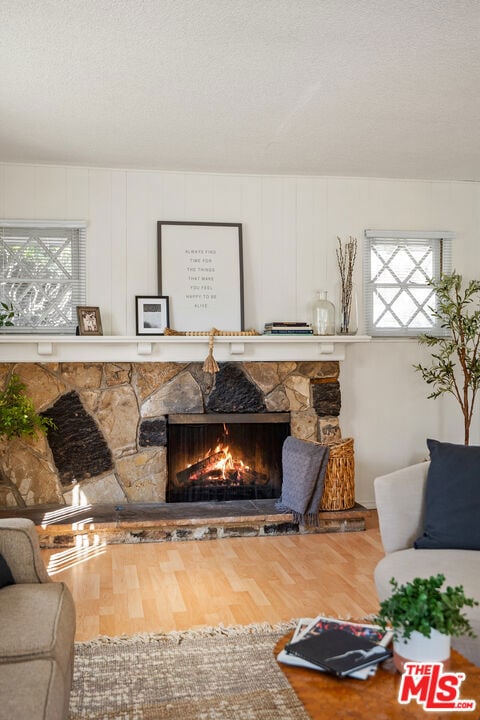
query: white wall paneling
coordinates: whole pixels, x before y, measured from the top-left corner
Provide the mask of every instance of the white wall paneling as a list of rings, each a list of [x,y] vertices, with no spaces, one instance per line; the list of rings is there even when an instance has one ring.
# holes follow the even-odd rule
[[[112,196],[113,190],[113,171],[105,170],[92,170],[89,174],[89,224],[87,228],[87,281],[86,304],[100,307],[104,332],[110,335],[112,325],[117,324],[122,312],[120,307],[112,307],[111,299],[112,281],[112,219],[113,207],[117,199]],[[116,315],[117,323],[113,322]]]
[[[68,171],[66,167],[34,166],[35,206],[35,217],[39,219],[46,219],[57,218],[67,207],[67,195],[68,191],[67,176]]]
[[[67,169],[66,181],[67,185],[66,190],[67,194],[66,201],[66,213],[65,217],[68,219],[85,219],[89,218],[89,171],[85,168],[80,168],[72,167]]]
[[[28,219],[36,217],[35,186],[35,167],[24,165],[3,165],[2,182],[2,210],[4,217]]]
[[[452,230],[456,235],[453,248],[454,266],[467,277],[480,277],[480,183],[473,183],[356,178],[237,175],[0,164],[0,211],[3,217],[87,220],[88,303],[100,306],[106,334],[133,336],[135,332],[135,294],[157,294],[156,220],[202,220],[242,222],[244,231],[245,325],[261,330],[266,321],[283,318],[301,320],[310,318],[310,304],[316,289],[326,288],[333,300],[337,277],[335,253],[338,237],[358,237],[357,279],[361,277],[363,232],[366,227],[374,228]],[[372,504],[374,475],[426,457],[425,439],[428,435],[454,442],[462,442],[462,420],[454,400],[427,401],[428,388],[412,367],[426,351],[413,340],[376,341],[349,345],[341,369],[342,404],[341,423],[344,435],[355,437],[358,502]],[[480,422],[475,418],[472,442],[480,444]]]
[[[109,258],[110,272],[110,313],[107,319],[110,333],[114,335],[125,335],[128,325],[129,313],[132,303],[126,292],[127,267],[126,263],[127,255],[127,226],[126,199],[127,195],[126,180],[126,174],[122,171],[112,172],[112,182],[111,193],[112,199],[111,208],[111,225]]]
[[[259,177],[244,176],[241,180],[239,191],[240,214],[237,221],[241,221],[243,225],[244,297],[245,327],[261,328],[261,293],[264,285],[272,289],[268,274],[261,273],[258,269],[263,267],[262,259],[263,255],[263,245],[260,232],[262,213],[262,183]]]

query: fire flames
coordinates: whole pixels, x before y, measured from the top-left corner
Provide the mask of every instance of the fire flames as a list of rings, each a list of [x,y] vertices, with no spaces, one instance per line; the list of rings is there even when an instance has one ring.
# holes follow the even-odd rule
[[[259,472],[245,463],[241,458],[235,456],[235,449],[231,450],[228,438],[228,427],[223,425],[223,437],[215,439],[217,444],[209,449],[206,453],[177,473],[176,478],[177,486],[195,485],[216,485],[231,486],[267,484],[269,478],[265,473]]]
[[[188,482],[227,482],[237,484],[251,482],[251,469],[242,459],[234,457],[228,443],[228,428],[224,423],[223,428],[223,441],[219,440],[214,448],[210,448],[205,454],[194,462],[188,465],[185,472],[189,471],[188,474]]]
[[[219,442],[214,449],[209,449],[203,457],[199,458],[196,462],[191,464],[192,472],[189,476],[190,481],[206,480],[211,481],[225,481],[227,480],[240,482],[245,471],[250,471],[249,466],[244,464],[243,460],[234,458],[229,446]]]

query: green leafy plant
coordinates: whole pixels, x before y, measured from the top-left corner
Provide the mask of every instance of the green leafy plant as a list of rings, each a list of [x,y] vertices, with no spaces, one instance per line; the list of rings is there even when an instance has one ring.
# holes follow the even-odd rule
[[[50,418],[44,417],[36,413],[32,402],[25,394],[25,386],[15,374],[13,374],[4,390],[0,392],[0,438],[5,439],[10,439],[14,437],[31,436],[38,434],[38,433],[45,434],[49,427],[55,427],[54,421]]]
[[[462,276],[454,272],[445,275],[437,282],[430,281],[436,295],[436,307],[431,309],[434,316],[440,320],[441,327],[449,331],[447,336],[434,336],[426,334],[419,337],[419,342],[432,348],[432,363],[430,367],[418,364],[413,367],[422,374],[424,380],[433,387],[433,391],[427,397],[436,398],[445,393],[451,393],[460,405],[464,420],[464,444],[469,445],[470,426],[475,405],[476,395],[480,385],[480,281],[472,280],[462,291]]]
[[[0,327],[11,327],[15,324],[12,322],[15,312],[12,304],[8,304],[4,302],[0,302]]]
[[[479,604],[475,599],[466,597],[462,586],[441,588],[445,581],[443,573],[427,578],[417,578],[400,586],[394,578],[389,581],[392,586],[392,595],[380,604],[380,611],[375,620],[385,630],[388,626],[393,629],[395,640],[400,638],[407,640],[415,630],[428,638],[432,628],[443,634],[453,636],[467,635],[471,637],[476,637],[466,616],[461,611],[464,606],[471,607]]]

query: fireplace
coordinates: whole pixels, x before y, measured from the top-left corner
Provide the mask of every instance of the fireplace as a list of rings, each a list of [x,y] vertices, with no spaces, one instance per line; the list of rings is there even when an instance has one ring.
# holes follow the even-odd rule
[[[341,438],[339,419],[341,403],[338,361],[223,362],[214,377],[203,371],[201,362],[106,362],[6,363],[2,365],[5,376],[17,371],[38,408],[55,421],[55,434],[40,443],[8,443],[0,457],[0,507],[22,508],[39,505],[66,504],[157,504],[166,502],[169,464],[177,447],[185,454],[196,440],[182,439],[172,445],[173,414],[185,413],[189,424],[194,424],[194,412],[206,416],[204,422],[220,425],[211,443],[223,434],[223,420],[219,414],[232,414],[227,420],[231,440],[235,421],[249,422],[247,415],[252,414],[257,427],[243,430],[250,435],[243,450],[242,461],[262,474],[268,466],[268,481],[261,491],[277,495],[280,482],[280,447],[287,431],[280,435],[275,451],[271,450],[271,437],[263,437],[251,458],[253,442],[266,430],[257,426],[277,420],[289,424],[289,434],[300,439],[327,442]],[[180,467],[175,466],[173,476],[202,455],[197,453]],[[221,497],[219,483],[210,497]],[[240,490],[254,494],[249,483]]]
[[[283,442],[290,432],[290,413],[242,413],[216,414],[173,414],[168,416],[167,430],[168,438],[168,473],[166,502],[206,502],[232,500],[247,500],[277,498],[281,494],[282,471],[282,450]]]

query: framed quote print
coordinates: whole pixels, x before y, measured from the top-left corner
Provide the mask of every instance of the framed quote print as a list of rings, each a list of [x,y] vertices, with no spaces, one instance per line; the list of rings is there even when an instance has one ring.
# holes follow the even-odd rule
[[[158,272],[159,294],[169,297],[170,328],[177,331],[207,331],[214,327],[220,330],[240,331],[244,329],[242,224],[238,223],[227,223],[159,221],[157,225],[158,247]]]

